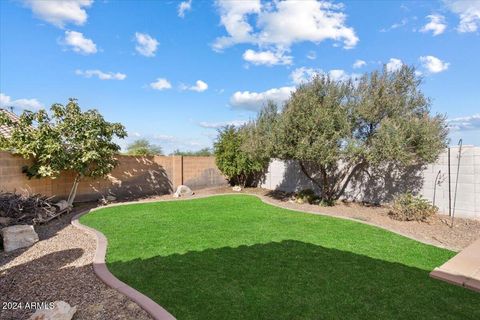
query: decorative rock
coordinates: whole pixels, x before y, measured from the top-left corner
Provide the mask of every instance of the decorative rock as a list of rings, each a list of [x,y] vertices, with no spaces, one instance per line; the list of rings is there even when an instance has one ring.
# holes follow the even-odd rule
[[[116,201],[117,198],[115,196],[109,195],[106,197],[106,200],[110,202],[115,201]]]
[[[34,229],[32,225],[15,225],[1,229],[1,232],[3,240],[3,246],[5,251],[8,252],[21,248],[28,247],[32,245],[39,240],[38,236]]]
[[[191,196],[194,194],[193,192],[189,187],[184,185],[179,185],[181,186],[178,186],[176,191],[173,196],[177,198],[180,197]]]
[[[60,211],[67,209],[69,206],[67,201],[66,200],[62,200],[58,202],[55,204],[55,208],[56,206],[59,212]]]
[[[234,191],[239,192],[243,189],[239,186],[234,186],[232,189]]]
[[[77,310],[77,307],[72,307],[67,303],[63,301],[55,301],[53,304],[53,308],[38,309],[28,320],[71,320],[73,316]]]

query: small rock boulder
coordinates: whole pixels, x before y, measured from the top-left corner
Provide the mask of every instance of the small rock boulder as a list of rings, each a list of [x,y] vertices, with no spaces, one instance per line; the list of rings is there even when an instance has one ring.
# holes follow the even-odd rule
[[[178,186],[176,191],[173,196],[177,198],[180,197],[186,197],[194,195],[194,193],[188,186],[184,185],[179,185],[181,186]]]
[[[239,186],[234,186],[232,189],[234,191],[239,192],[243,189]]]
[[[66,200],[62,200],[58,202],[53,205],[57,208],[58,211],[61,211],[67,209],[69,206],[67,201]]]
[[[39,241],[39,238],[32,225],[15,225],[1,229],[2,239],[3,237],[3,246],[5,251],[8,252],[21,248],[28,247]]]
[[[53,304],[53,308],[38,309],[28,320],[71,320],[77,309],[77,307],[72,307],[67,303],[63,301],[55,301]]]
[[[111,195],[107,195],[106,198],[107,201],[110,202],[116,201],[117,199],[116,197]]]

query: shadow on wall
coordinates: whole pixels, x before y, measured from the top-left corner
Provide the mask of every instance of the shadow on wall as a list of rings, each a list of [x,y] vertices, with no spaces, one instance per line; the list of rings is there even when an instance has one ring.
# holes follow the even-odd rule
[[[297,161],[291,160],[283,160],[284,166],[284,173],[283,178],[280,182],[275,189],[277,190],[289,192],[297,192],[306,189],[311,189],[318,193],[320,192],[320,189],[308,179],[302,171]]]
[[[190,179],[188,179],[183,183],[193,189],[199,189],[208,187],[223,186],[227,185],[227,182],[224,176],[222,176],[216,168],[207,168],[200,173],[200,175]]]
[[[119,278],[153,299],[179,319],[331,319],[346,318],[355,319],[396,318],[407,319],[445,319],[449,318],[468,319],[479,319],[480,311],[477,307],[480,297],[475,293],[428,277],[428,271],[394,262],[383,261],[366,256],[294,240],[285,240],[279,242],[212,249],[141,259],[108,263],[108,268]]]
[[[160,195],[172,193],[173,189],[170,177],[172,173],[171,170],[166,168],[156,161],[156,157],[122,157],[118,167],[117,167],[105,178],[101,180],[87,181],[89,192],[82,192],[78,197],[77,202],[86,199],[91,199],[94,194],[98,199],[108,195],[112,195],[120,199],[136,199],[153,195]]]
[[[422,174],[425,166],[413,166],[401,168],[389,165],[384,167],[369,171],[368,173],[364,171],[357,173],[350,182],[344,194],[344,198],[350,200],[362,201],[377,204],[390,202],[395,195],[406,192],[410,192],[417,194],[421,190],[424,180]],[[301,170],[296,161],[284,161],[284,171],[283,178],[275,189],[288,192],[295,192],[310,188],[319,194],[319,188],[310,181]]]
[[[419,193],[423,186],[424,180],[422,173],[426,166],[420,165],[404,167],[400,167],[392,165],[388,165],[381,168],[372,169],[367,172],[360,172],[354,177],[345,193],[346,198],[352,200],[357,200],[371,203],[380,204],[390,202],[397,195],[408,192],[415,194]]]

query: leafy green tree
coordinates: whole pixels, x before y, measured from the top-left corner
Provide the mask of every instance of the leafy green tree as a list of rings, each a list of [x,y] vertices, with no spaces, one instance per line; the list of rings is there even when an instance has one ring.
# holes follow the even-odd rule
[[[416,76],[414,68],[403,66],[399,71],[391,72],[384,67],[382,71],[377,71],[364,75],[356,82],[335,81],[327,76],[317,76],[309,83],[300,86],[287,102],[274,127],[275,146],[271,153],[272,157],[297,160],[303,173],[321,190],[321,197],[327,203],[332,203],[343,195],[348,184],[355,175],[368,172],[368,168],[377,168],[387,164],[401,167],[426,164],[435,161],[446,145],[448,132],[444,116],[430,114],[430,102],[420,90],[421,79]]]
[[[151,144],[147,139],[138,139],[133,142],[127,146],[127,150],[126,154],[130,155],[139,156],[149,156],[162,155],[162,149],[160,146]]]
[[[29,178],[36,177],[48,177],[55,178],[63,171],[70,171],[75,173],[74,181],[68,199],[69,206],[73,203],[79,182],[86,177],[101,177],[110,173],[117,164],[116,155],[121,148],[112,139],[117,138],[123,138],[127,135],[124,126],[118,123],[112,123],[105,121],[102,115],[96,110],[81,111],[76,99],[70,99],[66,106],[59,104],[53,104],[50,109],[50,114],[43,110],[36,112],[24,111],[17,122],[13,122],[5,117],[0,117],[0,124],[6,124],[14,129],[10,138],[0,137],[0,149],[12,151],[16,154],[32,160],[32,165],[24,168],[24,171]]]
[[[264,162],[244,151],[243,146],[247,143],[245,131],[247,127],[236,128],[233,126],[227,126],[219,130],[219,134],[217,140],[214,145],[214,150],[217,166],[222,173],[226,175],[231,184],[242,185],[244,188],[247,184],[255,175],[264,170],[269,161]]]
[[[174,150],[172,153],[172,155],[183,156],[212,156],[213,154],[212,150],[209,148],[203,148],[197,151],[182,151],[178,149]]]

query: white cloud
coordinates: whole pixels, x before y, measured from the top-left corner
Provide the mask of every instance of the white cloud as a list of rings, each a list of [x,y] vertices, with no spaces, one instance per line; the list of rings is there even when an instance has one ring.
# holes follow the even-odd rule
[[[358,59],[354,62],[353,67],[353,68],[357,69],[366,66],[367,63],[364,60]]]
[[[290,73],[290,77],[295,85],[299,85],[310,81],[314,78],[315,75],[322,73],[322,71],[320,70],[316,70],[312,68],[302,67],[298,68],[297,68]]]
[[[207,90],[208,88],[208,84],[205,82],[201,80],[197,80],[194,86],[191,86],[181,85],[180,89],[183,90],[189,90],[198,92],[202,92]]]
[[[142,33],[136,32],[135,35],[136,44],[135,48],[137,52],[144,56],[149,57],[154,57],[159,43],[156,39],[145,33]]]
[[[306,57],[311,60],[315,60],[317,57],[316,52],[314,51],[309,51]]]
[[[354,47],[359,40],[353,28],[346,26],[346,15],[342,12],[343,6],[326,1],[305,0],[300,4],[296,1],[278,1],[262,4],[260,0],[250,1],[240,1],[218,0],[217,4],[221,19],[221,23],[225,28],[228,35],[216,39],[212,47],[218,51],[237,44],[252,44],[257,46],[263,51],[278,52],[288,52],[292,44],[307,41],[313,42],[317,44],[328,39],[338,42],[342,42],[344,47],[348,49]]]
[[[290,77],[295,85],[301,85],[299,84],[310,82],[317,75],[322,75],[327,76],[331,79],[335,81],[341,81],[356,80],[360,75],[355,73],[349,74],[345,71],[340,69],[333,69],[327,72],[320,69],[317,70],[312,68],[301,67],[296,69],[291,72]]]
[[[474,32],[478,30],[480,26],[480,1],[470,0],[444,0],[448,8],[453,12],[459,15],[460,21],[457,27],[458,32],[464,33],[467,32]]]
[[[64,43],[72,48],[73,51],[79,53],[88,55],[89,54],[93,54],[97,52],[97,48],[95,43],[91,39],[85,38],[83,34],[79,32],[75,31],[70,31],[66,30],[65,33]]]
[[[180,3],[178,7],[178,16],[182,18],[186,17],[185,16],[185,12],[191,10],[191,6],[192,0],[188,0]]]
[[[222,127],[234,125],[233,126],[239,127],[243,125],[248,122],[245,120],[231,120],[233,121],[215,122],[200,122],[199,125],[204,128],[215,129],[222,128]]]
[[[234,93],[230,99],[230,104],[234,107],[248,110],[253,111],[258,111],[270,100],[278,104],[283,104],[286,100],[290,98],[292,92],[295,91],[295,87],[281,87],[279,88],[275,88],[262,92],[238,91]]]
[[[24,0],[24,4],[30,8],[35,15],[41,19],[58,27],[63,28],[68,23],[73,23],[77,25],[82,25],[87,21],[88,15],[84,8],[92,6],[93,0],[51,0],[47,1],[43,0]]]
[[[356,79],[360,77],[361,76],[355,73],[349,74],[343,70],[339,69],[333,69],[328,72],[328,75],[332,80],[337,81],[347,81],[351,80],[355,81]]]
[[[6,108],[13,107],[18,108],[24,110],[30,110],[34,111],[43,108],[43,105],[36,99],[23,99],[25,98],[13,100],[12,101],[11,97],[6,95],[2,93],[0,93],[0,108]]]
[[[123,80],[127,77],[126,74],[121,73],[117,72],[118,73],[110,72],[104,72],[100,70],[77,70],[76,69],[75,74],[86,77],[86,78],[90,78],[94,76],[98,77],[101,80]]]
[[[433,35],[436,36],[442,34],[445,30],[447,26],[445,22],[445,17],[441,15],[435,14],[431,14],[433,15],[428,15],[427,17],[430,21],[424,26],[420,29],[420,31],[426,33],[432,31]]]
[[[163,78],[156,78],[158,79],[154,82],[150,83],[150,87],[156,90],[161,90],[159,91],[170,89],[172,88],[171,84],[167,79]]]
[[[392,72],[398,71],[403,65],[403,62],[399,59],[395,58],[391,58],[387,64],[386,63],[386,67],[387,71]]]
[[[447,70],[450,64],[443,61],[436,57],[432,56],[422,56],[419,58],[422,65],[428,72],[433,73],[438,73]]]
[[[392,24],[390,27],[386,28],[383,28],[379,31],[382,32],[388,32],[388,31],[400,28],[406,26],[408,22],[408,20],[409,19],[405,18],[400,21],[400,22]]]
[[[287,55],[281,51],[274,51],[276,52],[268,51],[256,51],[249,49],[244,52],[243,57],[244,60],[251,63],[255,65],[265,65],[269,66],[276,65],[288,65],[292,63],[292,57]]]
[[[474,114],[474,115],[449,119],[447,120],[450,130],[455,131],[480,130],[480,114]]]

